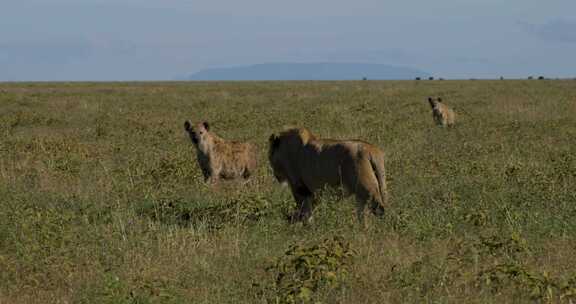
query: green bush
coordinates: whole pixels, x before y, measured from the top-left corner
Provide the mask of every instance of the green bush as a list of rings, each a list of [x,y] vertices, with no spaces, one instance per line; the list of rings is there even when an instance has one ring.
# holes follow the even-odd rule
[[[309,246],[293,245],[271,266],[266,270],[274,275],[274,282],[268,286],[265,294],[269,303],[319,303],[321,299],[319,292],[328,293],[343,286],[349,274],[349,268],[355,254],[349,243],[339,237],[332,238],[323,240],[320,244]]]

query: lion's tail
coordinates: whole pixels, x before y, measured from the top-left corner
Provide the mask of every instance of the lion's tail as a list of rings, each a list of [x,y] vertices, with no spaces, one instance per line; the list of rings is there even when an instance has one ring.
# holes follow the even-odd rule
[[[388,206],[388,195],[385,174],[385,170],[384,153],[370,153],[370,163],[378,182],[381,198],[383,206]]]

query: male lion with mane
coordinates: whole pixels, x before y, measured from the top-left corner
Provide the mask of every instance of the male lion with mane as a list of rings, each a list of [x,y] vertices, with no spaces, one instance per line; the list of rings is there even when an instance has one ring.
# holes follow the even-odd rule
[[[246,180],[252,175],[257,166],[256,148],[253,144],[249,143],[225,140],[211,131],[208,122],[198,123],[195,130],[189,121],[185,121],[184,127],[196,149],[198,162],[206,181],[214,185],[221,179],[235,179],[242,178]]]
[[[298,208],[290,220],[295,221],[308,220],[314,207],[314,192],[326,186],[333,187],[343,186],[347,194],[354,194],[357,201],[357,212],[358,220],[363,223],[364,210],[366,203],[370,203],[370,208],[373,214],[380,216],[384,213],[384,208],[388,207],[384,160],[384,152],[376,146],[357,140],[337,140],[316,138],[310,131],[304,128],[294,128],[283,131],[278,135],[272,134],[269,139],[269,159],[275,178],[282,183],[287,182],[290,187]]]

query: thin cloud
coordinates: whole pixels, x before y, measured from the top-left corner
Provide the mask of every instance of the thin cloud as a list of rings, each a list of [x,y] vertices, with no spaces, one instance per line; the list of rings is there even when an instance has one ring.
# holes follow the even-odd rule
[[[66,63],[79,58],[83,58],[89,55],[91,49],[90,45],[84,42],[77,41],[61,42],[35,41],[19,41],[17,42],[5,42],[0,45],[0,61],[13,62],[40,63],[61,64]]]
[[[126,40],[116,39],[79,39],[69,38],[68,39],[40,40],[11,41],[0,43],[0,62],[22,63],[51,64],[63,64],[85,60],[90,57],[106,55],[107,56],[126,56],[137,52],[138,46],[132,42]]]
[[[530,33],[535,35],[545,40],[552,41],[561,42],[576,43],[576,21],[567,20],[559,19],[555,19],[557,20],[552,20],[546,23],[537,25],[533,24],[524,25]]]

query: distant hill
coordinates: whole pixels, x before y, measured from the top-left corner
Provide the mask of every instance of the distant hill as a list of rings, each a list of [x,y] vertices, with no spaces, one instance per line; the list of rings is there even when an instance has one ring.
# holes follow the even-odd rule
[[[206,69],[191,75],[186,79],[193,80],[358,80],[365,77],[372,80],[376,79],[381,80],[394,80],[413,79],[416,77],[430,77],[428,73],[412,68],[386,65],[382,64],[348,63],[268,63],[247,66]]]

